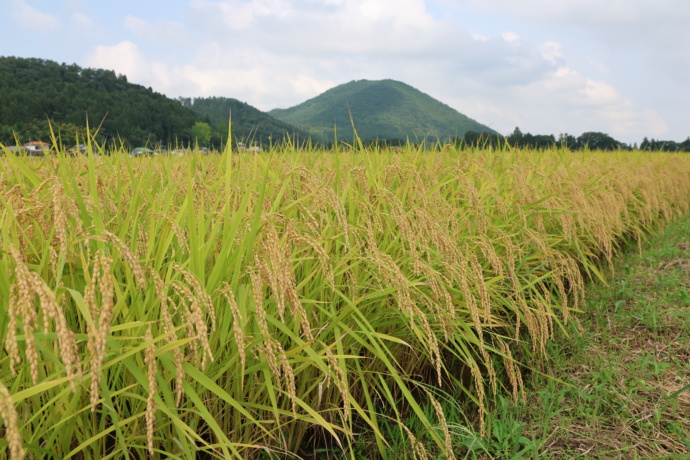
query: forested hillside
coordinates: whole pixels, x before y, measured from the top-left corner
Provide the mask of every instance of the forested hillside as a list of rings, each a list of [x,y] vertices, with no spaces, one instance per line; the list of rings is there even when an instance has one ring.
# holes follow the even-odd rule
[[[460,113],[447,105],[404,83],[393,80],[372,81],[368,80],[360,80],[344,84],[331,89],[316,97],[290,109],[275,109],[268,112],[271,116],[306,130],[317,139],[325,142],[332,141],[337,133],[338,139],[353,139],[353,122],[359,137],[364,140],[378,139],[383,140],[409,139],[414,142],[425,139],[436,140],[461,137],[468,131],[495,133],[492,129]]]
[[[49,141],[48,119],[61,136],[64,144],[76,143],[75,133],[80,132],[83,137],[87,119],[90,128],[101,126],[98,132],[98,140],[114,143],[123,142],[128,145],[160,144],[164,145],[185,144],[190,141],[190,129],[200,118],[195,112],[164,96],[140,85],[129,83],[124,75],[116,75],[114,71],[86,68],[40,59],[27,59],[11,57],[0,57],[0,142],[13,145],[15,132],[21,142],[32,140]]]
[[[248,144],[256,143],[265,146],[282,142],[289,136],[294,142],[299,143],[308,137],[305,131],[300,130],[289,124],[276,119],[248,104],[232,98],[220,97],[208,97],[206,98],[179,98],[178,101],[184,106],[193,110],[210,124],[215,134],[212,140],[215,143],[228,138],[228,118],[232,113],[232,136],[239,142],[244,142]]]

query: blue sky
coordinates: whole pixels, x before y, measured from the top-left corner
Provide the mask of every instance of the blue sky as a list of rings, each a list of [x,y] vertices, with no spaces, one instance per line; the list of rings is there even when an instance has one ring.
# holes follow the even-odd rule
[[[523,132],[550,134],[602,131],[628,143],[640,142],[644,136],[682,141],[690,135],[690,1],[681,0],[403,0],[1,0],[0,55],[41,58],[88,67],[108,68],[167,96],[224,96],[237,98],[263,110],[293,106],[339,84],[356,79],[396,79],[412,85],[469,116],[507,135],[518,125]]]

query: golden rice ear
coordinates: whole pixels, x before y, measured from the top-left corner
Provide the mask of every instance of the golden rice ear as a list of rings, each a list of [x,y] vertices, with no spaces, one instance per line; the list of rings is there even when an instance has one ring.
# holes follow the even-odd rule
[[[188,321],[187,326],[187,331],[188,337],[196,339],[190,342],[190,351],[193,357],[195,363],[199,362],[202,369],[206,366],[207,360],[214,361],[214,357],[209,342],[209,330],[204,312],[204,305],[192,291],[189,286],[179,281],[173,281],[171,286],[181,299],[185,299],[187,308],[183,310]],[[201,349],[200,357],[197,353],[199,345]]]
[[[51,189],[52,198],[51,202],[53,213],[53,226],[55,230],[55,236],[58,241],[60,249],[60,253],[66,255],[67,251],[67,216],[65,212],[65,207],[63,203],[65,195],[63,186],[59,181],[54,180]]]
[[[262,353],[266,360],[271,372],[278,382],[281,375],[280,351],[282,347],[272,336],[268,328],[267,315],[264,306],[263,281],[259,273],[259,269],[255,266],[250,272],[255,312],[255,316],[263,342],[263,346],[257,346],[256,349]],[[255,263],[259,262],[257,257]]]
[[[329,369],[328,370],[329,376],[334,376],[333,380],[342,398],[344,418],[348,422],[352,420],[350,397],[350,385],[348,382],[346,374],[335,356],[326,344],[321,343],[326,356],[326,361],[328,364]]]
[[[450,431],[444,412],[440,404],[429,390],[425,389],[425,392],[434,409],[440,426],[443,432],[444,436],[445,458],[448,460],[455,460],[456,458],[454,454],[454,448]]]
[[[247,345],[246,340],[247,339],[243,331],[245,326],[243,318],[231,287],[227,282],[223,282],[220,292],[226,300],[233,319],[233,337],[237,346],[240,359],[241,370],[244,371],[246,364],[246,349]]]
[[[296,381],[294,370],[289,361],[286,352],[279,342],[275,341],[274,346],[279,355],[280,368],[284,382],[284,387],[291,402],[292,414],[297,418],[297,401],[298,399]]]
[[[163,220],[169,225],[173,232],[176,238],[179,245],[185,253],[189,253],[189,243],[187,233],[176,221],[169,216],[159,213],[155,213],[153,217]]]
[[[25,263],[24,259],[14,245],[10,245],[9,251],[15,263],[16,288],[11,291],[9,311],[10,315],[10,327],[15,326],[13,330],[6,341],[6,345],[11,354],[10,365],[18,361],[18,348],[16,335],[16,317],[21,318],[25,338],[26,358],[29,363],[31,379],[35,385],[38,381],[38,370],[39,360],[34,332],[38,325],[38,315],[35,302],[37,288],[31,273]]]
[[[151,266],[148,271],[149,276],[153,279],[155,288],[156,296],[160,302],[160,312],[163,330],[167,337],[166,342],[170,344],[177,340],[177,334],[175,331],[175,325],[170,310],[171,300],[168,294],[167,286],[159,274]],[[182,352],[179,347],[173,347],[172,350],[175,369],[175,404],[179,407],[183,393],[183,382],[185,375],[183,364],[184,358]],[[178,313],[179,308],[175,305],[173,316]]]
[[[486,434],[486,427],[485,425],[487,412],[486,405],[486,397],[484,389],[484,379],[478,366],[474,360],[471,360],[466,363],[470,369],[478,403],[478,407],[480,431],[480,436],[484,437]]]
[[[48,330],[50,319],[54,322],[57,334],[60,353],[60,357],[64,364],[66,373],[73,393],[76,392],[76,377],[81,374],[81,365],[75,333],[69,327],[62,307],[56,298],[54,293],[36,273],[32,273],[33,283],[38,296],[44,318],[44,328],[46,335]]]
[[[89,324],[87,348],[89,352],[90,376],[91,380],[90,389],[90,396],[91,412],[94,412],[98,404],[100,392],[99,388],[102,376],[102,365],[105,359],[107,339],[110,333],[114,304],[114,286],[111,271],[112,260],[97,250],[92,266],[91,280],[86,288],[84,298],[88,305],[92,320]]]
[[[134,275],[138,285],[142,289],[146,288],[145,272],[135,255],[134,255],[126,244],[116,235],[106,230],[104,233],[106,240],[112,243],[116,246],[122,257],[128,264]]]
[[[429,460],[429,455],[424,445],[419,441],[417,439],[407,426],[403,424],[400,425],[404,430],[407,435],[412,448],[413,460]]]
[[[18,310],[17,306],[19,302],[19,287],[17,283],[10,286],[10,293],[7,313],[8,319],[7,329],[4,346],[7,352],[9,361],[10,372],[12,376],[17,376],[16,366],[21,363],[21,359],[19,355],[19,349],[17,337],[17,320]]]
[[[0,381],[0,415],[2,418],[4,426],[5,436],[9,446],[10,456],[11,460],[20,460],[24,458],[25,453],[21,434],[18,427],[18,417],[15,406],[12,400],[12,396],[6,387]]]
[[[155,345],[151,343],[146,348],[144,361],[147,368],[148,393],[145,417],[146,421],[147,443],[147,447],[150,455],[154,456],[154,426],[156,409],[155,395],[157,391],[157,384],[156,377],[158,370],[157,366]],[[151,332],[151,326],[149,325],[146,332],[145,342],[153,342],[153,336]]]
[[[328,255],[323,247],[314,236],[307,234],[294,234],[289,237],[291,243],[309,247],[316,253],[324,276],[333,289],[335,286],[335,281],[330,264],[330,256]]]
[[[519,398],[525,401],[524,385],[519,365],[514,359],[509,345],[503,341],[499,341],[499,346],[503,354],[502,358],[504,363],[511,387],[514,401],[518,401]]]
[[[195,293],[195,298],[198,299],[198,304],[204,310],[211,320],[211,326],[210,331],[213,332],[216,327],[216,319],[215,310],[210,296],[194,274],[183,268],[178,264],[173,264],[173,269],[182,274],[190,288],[192,293]]]

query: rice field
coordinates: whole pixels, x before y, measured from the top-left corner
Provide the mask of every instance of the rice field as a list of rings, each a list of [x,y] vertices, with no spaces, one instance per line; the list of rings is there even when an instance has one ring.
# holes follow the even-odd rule
[[[429,446],[419,443],[404,422],[413,413],[429,430],[436,450],[454,459],[450,428],[434,395],[449,390],[465,392],[482,425],[496,395],[523,398],[522,371],[536,360],[547,360],[546,345],[556,330],[576,321],[586,281],[599,279],[623,244],[642,240],[649,231],[687,212],[690,201],[690,158],[664,153],[446,149],[422,150],[409,146],[401,150],[313,151],[288,147],[269,154],[234,154],[136,158],[120,155],[31,158],[0,155],[0,407],[0,454],[14,458],[297,458],[321,446],[334,446],[347,453],[361,432],[373,433],[377,450],[384,458],[389,443],[380,426],[392,423],[410,440],[416,458],[426,458]],[[434,414],[422,409],[421,399],[433,401]]]

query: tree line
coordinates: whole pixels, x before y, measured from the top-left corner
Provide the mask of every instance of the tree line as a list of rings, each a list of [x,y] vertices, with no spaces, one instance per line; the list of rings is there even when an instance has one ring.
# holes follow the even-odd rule
[[[486,133],[474,131],[468,131],[460,138],[452,140],[457,144],[479,147],[490,147],[499,148],[508,145],[512,147],[537,149],[564,148],[572,150],[581,150],[585,149],[596,150],[629,150],[638,149],[647,151],[690,152],[690,136],[683,142],[649,139],[645,137],[639,146],[635,144],[631,145],[618,141],[606,133],[596,132],[586,132],[577,137],[569,134],[561,134],[557,137],[552,134],[547,135],[524,133],[517,126],[513,132],[507,136],[494,133]]]

